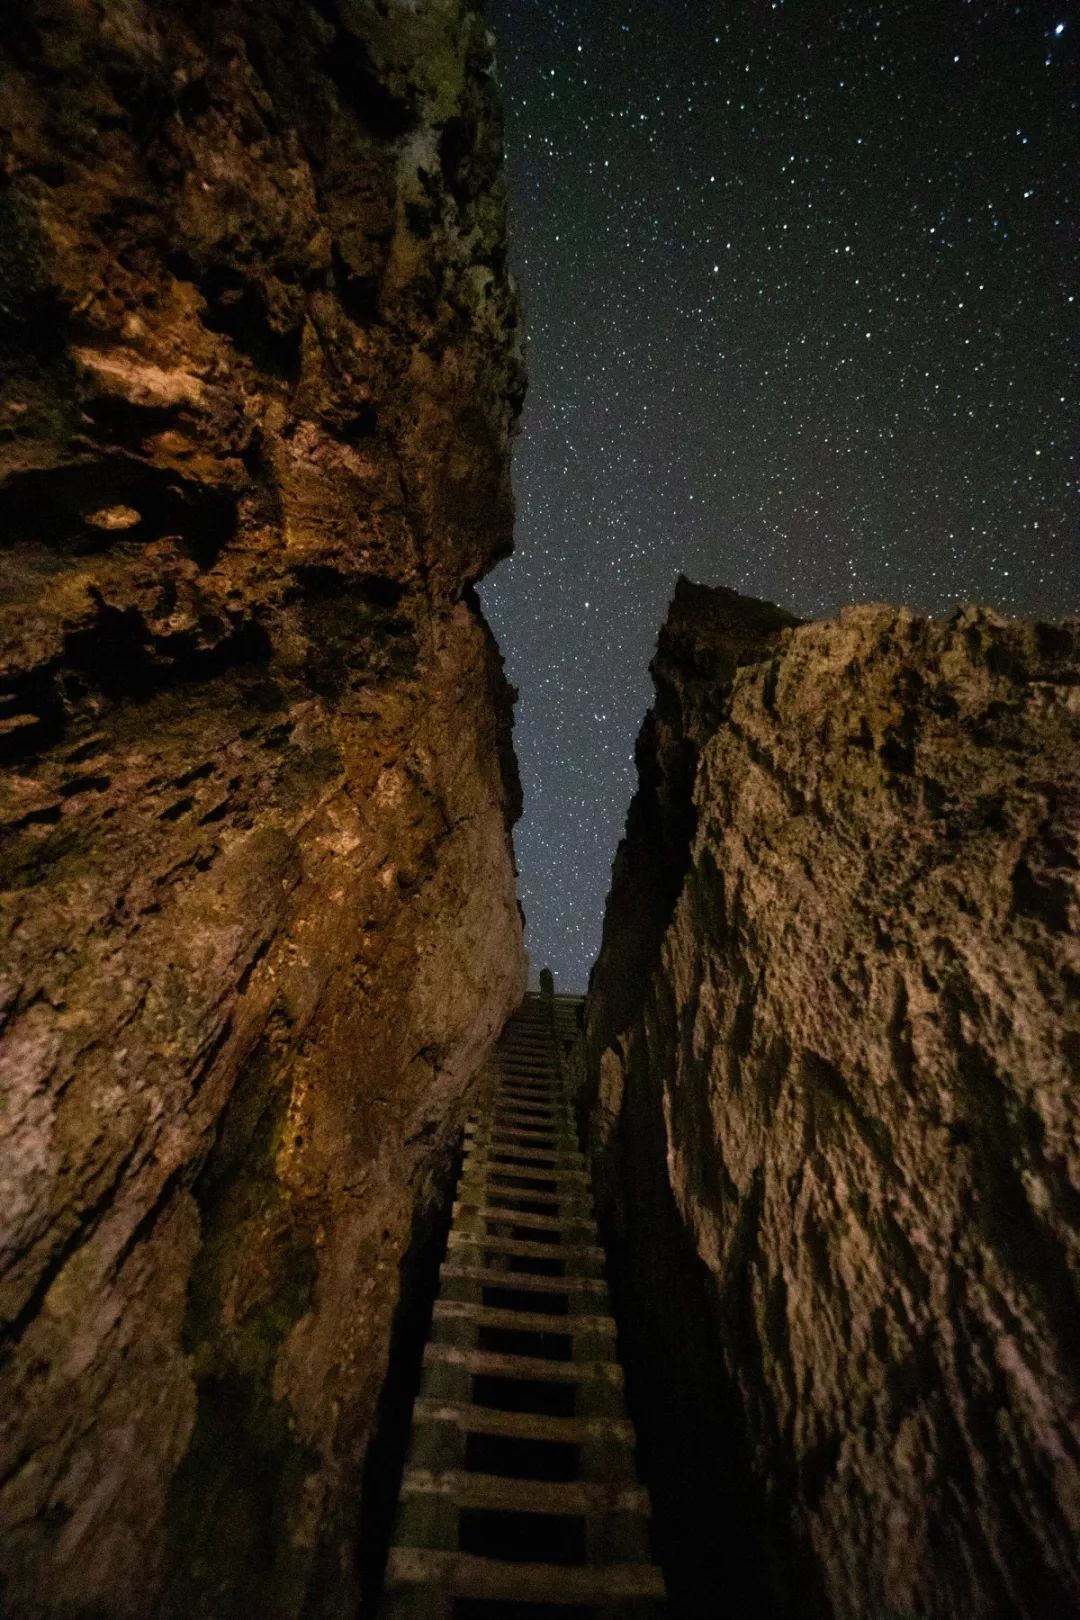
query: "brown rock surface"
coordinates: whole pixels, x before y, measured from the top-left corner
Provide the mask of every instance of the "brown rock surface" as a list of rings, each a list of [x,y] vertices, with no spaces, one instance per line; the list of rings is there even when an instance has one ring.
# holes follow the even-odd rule
[[[509,831],[520,797],[510,741],[512,695],[470,587],[511,546],[508,443],[522,388],[513,293],[504,272],[500,126],[485,26],[470,0],[258,0],[84,6],[79,0],[33,0],[7,19],[0,84],[0,855],[0,1610],[13,1617],[353,1613],[356,1498],[399,1285],[399,1263],[446,1154],[463,1088],[523,986],[523,961]]]
[[[760,1614],[1034,1620],[1077,1612],[1080,1511],[1077,1099],[1080,867],[1080,631],[1005,621],[979,609],[938,624],[885,606],[849,609],[835,621],[797,626],[767,606],[681,582],[654,666],[658,701],[639,742],[640,786],[616,864],[601,955],[590,986],[586,1059],[604,1214],[629,1327],[626,1349],[679,1613],[712,1616],[726,1578],[724,1510],[759,1520],[766,1546],[734,1549]]]

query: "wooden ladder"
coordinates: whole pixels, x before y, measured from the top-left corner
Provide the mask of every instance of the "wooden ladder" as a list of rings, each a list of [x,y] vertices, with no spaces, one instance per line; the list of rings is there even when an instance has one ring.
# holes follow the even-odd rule
[[[566,1615],[657,1617],[664,1613],[662,1576],[650,1560],[647,1497],[635,1478],[633,1445],[592,1211],[589,1180],[562,1077],[560,1050],[576,1028],[577,1004],[571,997],[529,996],[504,1030],[466,1130],[465,1156],[423,1371],[384,1590],[383,1620],[476,1620],[480,1617]]]

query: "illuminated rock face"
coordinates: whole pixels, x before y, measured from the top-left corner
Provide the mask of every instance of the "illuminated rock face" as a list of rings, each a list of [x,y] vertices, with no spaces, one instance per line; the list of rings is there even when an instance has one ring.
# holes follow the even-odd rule
[[[510,740],[512,694],[470,586],[511,546],[508,444],[522,389],[514,297],[504,270],[500,134],[485,27],[468,0],[132,4],[89,8],[72,0],[31,0],[6,27],[0,98],[5,186],[0,195],[0,852],[3,1111],[0,1115],[0,1607],[9,1615],[352,1614],[356,1503],[406,1247],[444,1159],[463,1087],[524,985],[509,829],[520,799]]]
[[[970,610],[946,625],[882,606],[850,609],[833,622],[796,626],[766,605],[681,584],[653,666],[658,696],[639,743],[641,783],[619,856],[588,1007],[588,1077],[598,1181],[627,1327],[625,1350],[680,1615],[713,1615],[720,1582],[743,1579],[763,1614],[1041,1619],[1074,1611],[1078,1492],[1077,1389],[1077,946],[1080,803],[1080,635],[1076,627],[1028,626]],[[743,1525],[732,1547],[726,1513]]]

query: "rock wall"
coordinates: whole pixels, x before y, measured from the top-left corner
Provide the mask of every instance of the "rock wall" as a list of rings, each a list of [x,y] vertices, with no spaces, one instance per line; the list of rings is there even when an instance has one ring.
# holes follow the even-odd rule
[[[585,1062],[603,1219],[613,1247],[633,1396],[677,1613],[713,1617],[720,1592],[753,1594],[749,1613],[853,1620],[1034,1620],[1080,1612],[1076,1551],[1080,1517],[1077,1074],[1080,970],[1080,628],[1006,622],[980,609],[938,624],[889,607],[855,607],[829,623],[799,625],[770,606],[680,583],[653,668],[658,697],[638,744],[640,783],[615,868],[601,954],[590,984]]]
[[[5,21],[0,147],[0,920],[0,1611],[14,1617],[354,1614],[357,1495],[405,1254],[445,1159],[466,1084],[525,983],[509,828],[519,809],[509,688],[471,587],[512,544],[507,448],[522,390],[514,297],[504,269],[501,139],[488,36],[471,0],[126,0],[122,6],[31,0]]]

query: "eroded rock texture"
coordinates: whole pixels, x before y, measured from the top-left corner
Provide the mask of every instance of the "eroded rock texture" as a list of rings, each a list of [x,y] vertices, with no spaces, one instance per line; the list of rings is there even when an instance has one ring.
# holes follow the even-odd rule
[[[398,1263],[445,1154],[462,1088],[523,986],[523,962],[508,829],[520,796],[510,744],[511,694],[470,587],[511,545],[507,445],[521,390],[513,294],[504,272],[499,126],[485,26],[470,0],[171,0],[105,5],[33,0],[5,19],[0,200],[0,676],[3,1091],[0,1118],[0,1609],[11,1617],[349,1614],[358,1484],[398,1289]]]
[[[712,1617],[740,1580],[761,1614],[1032,1620],[1077,1611],[1076,1538],[1080,1523],[1077,1076],[1080,870],[1080,631],[1008,622],[976,609],[939,624],[882,606],[851,609],[832,622],[797,626],[774,608],[681,583],[653,666],[658,698],[639,741],[640,784],[621,849],[588,1007],[587,1051],[594,1145],[628,1324],[627,1348],[677,1612]],[[763,1545],[725,1531],[757,1521]]]

